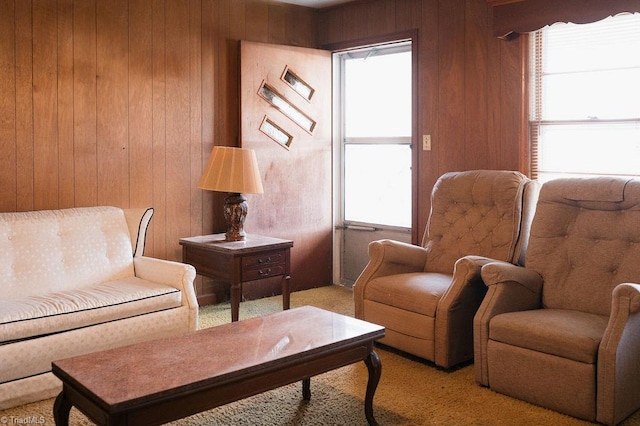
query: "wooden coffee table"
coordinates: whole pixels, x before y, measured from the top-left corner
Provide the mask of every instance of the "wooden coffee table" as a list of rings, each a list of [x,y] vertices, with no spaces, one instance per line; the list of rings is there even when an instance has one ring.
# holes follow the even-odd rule
[[[374,341],[384,336],[385,330],[380,326],[310,306],[307,306],[201,330],[181,336],[147,342],[52,362],[52,372],[63,381],[63,389],[54,402],[55,425],[68,425],[70,409],[74,406],[98,425],[159,425],[301,380],[303,399],[310,399],[310,377],[363,360],[368,368],[368,379],[364,407],[365,415],[370,425],[377,425],[373,413],[373,399],[381,373],[381,362],[373,347]]]

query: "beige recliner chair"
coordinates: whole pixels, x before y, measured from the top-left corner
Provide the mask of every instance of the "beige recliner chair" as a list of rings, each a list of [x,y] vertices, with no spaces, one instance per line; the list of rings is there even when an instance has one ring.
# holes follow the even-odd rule
[[[432,191],[430,215],[421,246],[407,244],[390,240],[375,241],[369,244],[369,262],[354,285],[355,314],[357,318],[386,326],[386,337],[379,342],[428,360],[443,368],[448,368],[473,358],[472,324],[474,315],[486,291],[480,279],[480,269],[486,258],[499,258],[507,262],[516,262],[523,251],[538,185],[519,172],[482,170],[446,173],[438,179]]]
[[[489,290],[474,320],[476,381],[496,391],[582,419],[616,425],[640,407],[640,284],[640,262],[640,180],[603,178],[551,180],[543,185],[531,229],[525,268],[499,262],[486,264],[482,269],[482,277]]]

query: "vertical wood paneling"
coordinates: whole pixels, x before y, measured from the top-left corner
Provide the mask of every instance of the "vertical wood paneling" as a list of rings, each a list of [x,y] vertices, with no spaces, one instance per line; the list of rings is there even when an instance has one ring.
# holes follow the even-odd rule
[[[485,35],[489,32],[488,17],[485,4],[472,0],[465,0],[465,20],[466,24],[465,45],[465,71],[465,84],[464,121],[465,133],[464,138],[465,160],[464,169],[481,169],[489,167],[487,128],[487,80],[488,70],[486,65],[488,60],[488,40]]]
[[[373,36],[396,32],[396,14],[395,12],[396,2],[392,0],[377,0],[370,3],[366,9],[367,17],[367,30],[366,32],[368,36]]]
[[[98,201],[97,188],[98,190],[97,148],[96,144],[97,138],[96,130],[97,122],[97,98],[96,89],[97,85],[96,42],[97,33],[96,22],[96,0],[75,0],[73,21],[74,35],[74,64],[73,68],[74,86],[74,136],[75,203],[77,207],[97,205]]]
[[[33,48],[32,17],[31,2],[15,2],[15,62],[15,103],[16,125],[15,132],[16,170],[15,185],[12,190],[17,192],[16,199],[17,203],[15,208],[20,211],[34,209],[34,180],[33,111]],[[7,164],[7,168],[12,169],[13,165]]]
[[[167,215],[166,232],[168,241],[178,241],[181,237],[190,233],[189,213],[191,188],[190,163],[190,92],[189,88],[190,78],[190,55],[197,52],[190,52],[189,25],[189,0],[171,1],[165,2],[166,16],[171,18],[166,21],[166,70],[167,74],[166,99],[167,103],[166,140],[167,201],[166,208]],[[181,260],[180,246],[170,244],[167,251],[167,258],[171,260]]]
[[[286,36],[287,44],[295,46],[308,46],[309,40],[313,40],[316,38],[318,31],[318,13],[314,11],[310,12],[308,8],[298,7],[290,7],[286,9],[288,18],[286,28]]]
[[[59,208],[67,208],[74,207],[75,201],[74,140],[73,136],[74,108],[73,102],[74,98],[73,75],[73,0],[59,0],[57,17],[58,47],[57,55],[58,59],[57,100],[57,119],[59,155],[58,159],[59,179]]]
[[[16,28],[15,21],[15,12],[13,0],[0,0],[0,42],[0,76],[4,77],[0,79],[0,150],[3,154],[3,161],[6,161],[6,167],[0,167],[0,181],[3,185],[3,194],[0,198],[0,210],[5,211],[12,211],[16,208],[17,202],[16,159],[17,155],[16,150],[16,77],[15,32]]]
[[[342,8],[332,8],[327,10],[329,11],[319,13],[318,22],[318,40],[319,46],[323,46],[347,40],[344,30],[344,16]]]
[[[109,2],[97,1],[97,38],[96,42],[97,60],[97,119],[98,191],[98,204],[125,207],[129,206],[129,155],[128,130],[129,126],[128,105],[128,0],[115,0]]]
[[[189,212],[189,229],[186,235],[202,235],[202,195],[203,191],[197,188],[197,184],[202,171],[203,158],[202,151],[203,136],[202,127],[202,41],[202,7],[201,0],[190,0],[189,5],[189,71],[190,75],[189,84],[189,111],[190,115],[189,162],[190,177],[189,186],[190,201]]]
[[[267,41],[269,37],[269,14],[271,6],[264,2],[253,0],[246,1],[246,12],[244,21],[250,23],[245,29],[245,39],[252,41]],[[233,26],[230,33],[231,35],[234,31]]]
[[[526,109],[525,79],[526,73],[526,37],[521,37],[511,42],[502,43],[502,79],[502,100],[507,107],[503,109],[501,116],[502,121],[514,124],[510,126],[502,126],[501,142],[502,154],[501,163],[508,164],[513,164],[513,167],[528,173],[529,165],[525,158],[523,150],[527,149],[528,145],[524,143],[518,144],[513,141],[527,141],[525,134],[527,124]]]
[[[201,162],[200,169],[203,169],[213,148],[217,132],[216,125],[217,98],[215,91],[217,78],[220,73],[217,65],[218,51],[219,24],[215,17],[219,15],[217,7],[219,3],[213,0],[203,0],[202,9],[202,54],[201,58],[202,78],[201,88],[202,92],[202,129]],[[213,206],[213,194],[209,191],[198,190],[201,195],[201,205],[197,210],[201,211],[202,229],[198,232],[194,230],[193,235],[210,234],[213,230],[213,209],[209,206]]]
[[[487,146],[487,156],[489,164],[489,168],[497,168],[500,163],[502,155],[501,136],[501,130],[502,102],[501,98],[502,94],[502,85],[501,81],[502,77],[501,52],[503,43],[488,43],[488,53],[489,57],[488,61],[487,74],[487,138],[490,142]]]
[[[59,183],[58,155],[57,100],[57,55],[51,53],[57,51],[57,10],[55,2],[44,0],[33,1],[33,117],[34,139],[34,209],[58,209]]]
[[[438,137],[440,142],[436,147],[439,156],[438,169],[439,175],[449,171],[465,170],[465,148],[463,144],[464,140],[465,120],[465,61],[464,0],[439,0],[439,53],[438,57],[439,67],[438,101],[439,127]]]
[[[129,50],[128,99],[128,116],[129,122],[128,129],[130,192],[129,196],[131,207],[146,207],[153,206],[153,59],[153,3],[146,0],[129,0],[129,21],[128,36]]]
[[[419,28],[422,17],[422,4],[421,0],[394,0],[395,10],[395,24],[396,26],[395,31],[399,32]],[[433,15],[437,17],[437,14]]]
[[[287,19],[286,8],[285,4],[271,4],[268,8],[268,29],[269,33],[268,38],[268,43],[279,44],[286,44],[286,23]]]
[[[437,1],[421,1],[422,9],[419,15],[422,23],[420,27],[419,38],[419,72],[418,95],[419,139],[421,134],[430,134],[432,141],[432,151],[424,151],[419,148],[418,181],[418,201],[414,200],[418,206],[418,218],[413,230],[413,241],[419,244],[426,226],[430,210],[430,192],[439,175],[438,166],[439,161],[438,148],[444,142],[439,135],[438,94],[439,68],[438,52],[439,36],[439,18]]]
[[[166,150],[166,136],[165,132],[166,120],[166,83],[165,60],[165,36],[166,29],[165,21],[166,17],[163,0],[153,0],[153,37],[152,41],[153,47],[153,82],[152,86],[153,96],[152,102],[153,138],[152,144],[153,154],[153,205],[155,210],[154,217],[151,223],[152,231],[153,255],[162,258],[167,258],[167,239],[165,230],[167,222],[166,203],[166,190],[167,182],[166,163],[167,159]]]
[[[367,22],[370,18],[367,13],[368,4],[361,2],[356,2],[351,6],[342,10],[343,17],[342,19],[343,29],[342,29],[345,40],[353,40],[366,37],[372,34],[368,34],[368,31],[372,31],[368,26]]]

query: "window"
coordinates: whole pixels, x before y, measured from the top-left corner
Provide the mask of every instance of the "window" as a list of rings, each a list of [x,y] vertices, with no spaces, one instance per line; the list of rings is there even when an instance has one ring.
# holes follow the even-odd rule
[[[531,104],[530,128],[532,147],[532,175],[542,181],[564,176],[607,175],[640,175],[640,13],[619,15],[594,23],[581,25],[561,23],[546,27],[532,35]]]
[[[392,45],[375,47],[339,54],[343,86],[342,140],[344,168],[344,221],[411,228],[411,190],[412,76],[411,43],[397,43]]]

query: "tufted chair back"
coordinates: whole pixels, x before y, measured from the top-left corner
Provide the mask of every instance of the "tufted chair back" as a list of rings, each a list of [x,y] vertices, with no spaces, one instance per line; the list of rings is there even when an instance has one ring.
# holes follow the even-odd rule
[[[521,226],[528,216],[523,214],[523,201],[526,184],[531,182],[524,175],[515,171],[476,170],[472,171],[446,173],[439,178],[433,189],[431,197],[431,212],[421,245],[427,249],[426,272],[451,273],[457,260],[467,255],[475,255],[508,261],[517,261],[526,235],[521,235],[521,231],[528,230],[528,226]],[[535,205],[534,199],[525,205]]]
[[[545,184],[541,191],[536,213],[532,225],[528,250],[526,255],[527,267],[536,271],[543,277],[542,304],[544,308],[574,310],[608,316],[611,310],[611,293],[620,282],[640,282],[640,180],[601,177],[589,179],[558,179]]]

